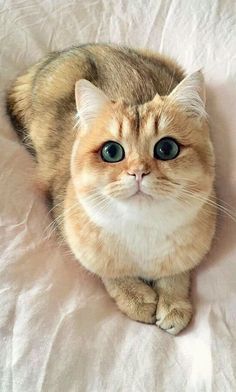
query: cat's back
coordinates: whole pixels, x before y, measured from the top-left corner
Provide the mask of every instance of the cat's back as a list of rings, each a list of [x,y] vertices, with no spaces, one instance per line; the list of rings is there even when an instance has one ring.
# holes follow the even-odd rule
[[[124,47],[105,45],[88,45],[78,48],[79,52],[85,55],[90,66],[90,72],[88,72],[88,79],[100,88],[112,99],[117,99],[122,97],[132,104],[142,104],[152,99],[157,92],[161,95],[166,95],[183,79],[184,74],[181,68],[173,61],[168,58],[153,52],[145,50],[137,50]],[[70,51],[67,55],[70,56]]]
[[[121,97],[133,104],[141,104],[152,99],[157,92],[161,95],[167,95],[184,77],[182,69],[173,61],[159,54],[144,50],[137,50],[113,45],[89,44],[75,47],[59,52],[52,53],[32,67],[23,75],[16,80],[8,94],[8,107],[10,114],[19,114],[26,111],[31,112],[32,106],[34,113],[40,112],[45,107],[51,111],[56,110],[58,113],[74,109],[74,90],[75,82],[80,79],[87,79],[103,90],[111,99],[115,100]]]
[[[156,53],[145,50],[138,50],[112,45],[88,44],[66,50],[57,54],[57,56],[46,62],[45,66],[41,68],[35,78],[38,87],[40,90],[40,84],[46,82],[48,88],[55,88],[55,83],[57,83],[57,89],[58,94],[63,93],[60,90],[60,85],[64,87],[69,86],[65,89],[71,94],[74,94],[74,85],[77,80],[81,78],[87,79],[99,87],[112,99],[117,99],[122,97],[133,104],[141,104],[152,99],[157,92],[161,95],[167,95],[182,79],[184,75],[182,69],[173,61],[168,58]]]

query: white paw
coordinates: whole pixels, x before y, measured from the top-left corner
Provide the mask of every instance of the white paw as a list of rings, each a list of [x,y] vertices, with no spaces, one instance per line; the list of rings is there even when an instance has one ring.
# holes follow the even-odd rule
[[[176,335],[187,326],[191,319],[192,315],[192,305],[188,299],[179,299],[177,300],[173,298],[168,298],[160,295],[157,307],[156,318],[156,325],[167,332],[173,335]]]

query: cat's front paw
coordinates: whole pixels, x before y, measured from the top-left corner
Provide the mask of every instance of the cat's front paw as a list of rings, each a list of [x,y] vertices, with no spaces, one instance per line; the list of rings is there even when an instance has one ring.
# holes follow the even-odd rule
[[[156,318],[157,299],[157,295],[155,291],[150,287],[146,284],[139,282],[141,283],[136,285],[135,290],[128,290],[121,294],[116,298],[116,302],[121,311],[127,315],[131,319],[145,323],[151,324],[155,324]]]
[[[173,298],[169,298],[164,296],[160,296],[157,307],[156,318],[156,325],[167,332],[173,335],[176,335],[187,326],[191,319],[192,315],[192,306],[190,300],[186,299],[179,299],[177,300]]]

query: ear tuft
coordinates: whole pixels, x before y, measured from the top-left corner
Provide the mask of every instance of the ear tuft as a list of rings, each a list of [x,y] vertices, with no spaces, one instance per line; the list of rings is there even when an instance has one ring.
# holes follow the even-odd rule
[[[76,118],[77,118],[76,126],[80,126],[84,128],[88,128],[92,121],[95,120],[101,110],[105,104],[109,102],[108,98],[102,91],[87,80],[83,79],[77,81],[75,87],[75,96],[77,112]]]
[[[188,76],[179,83],[169,96],[172,99],[183,108],[185,112],[189,114],[189,116],[193,117],[206,118],[207,114],[205,108],[205,91],[204,78],[202,72],[199,70]]]

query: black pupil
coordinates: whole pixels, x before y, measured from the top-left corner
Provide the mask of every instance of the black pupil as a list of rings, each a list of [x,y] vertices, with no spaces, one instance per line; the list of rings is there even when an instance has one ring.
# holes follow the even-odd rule
[[[172,143],[168,141],[164,141],[161,145],[160,147],[160,151],[166,156],[169,156],[171,154],[173,147]]]
[[[115,158],[116,154],[117,154],[118,150],[117,146],[115,144],[111,144],[108,148],[108,150],[107,150],[109,155],[111,158]]]

